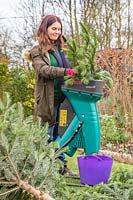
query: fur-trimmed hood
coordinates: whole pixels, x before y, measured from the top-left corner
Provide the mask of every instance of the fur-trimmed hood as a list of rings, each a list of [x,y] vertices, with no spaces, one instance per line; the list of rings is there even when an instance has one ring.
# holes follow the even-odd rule
[[[32,47],[31,49],[24,49],[22,53],[22,58],[27,61],[29,62],[33,62],[32,61],[31,57],[30,52],[33,47],[38,45],[38,41],[36,41]]]
[[[33,62],[32,61],[30,53],[30,50],[26,49],[24,49],[22,53],[22,58],[27,61],[29,62]]]
[[[31,55],[31,50],[36,46],[38,46],[39,49],[39,44],[37,40],[32,47],[31,49],[24,49],[22,53],[22,58],[27,61],[30,62],[32,62]],[[48,50],[50,50],[50,45],[46,45],[48,46],[44,46],[46,47],[42,49],[42,53],[45,54],[47,54]]]

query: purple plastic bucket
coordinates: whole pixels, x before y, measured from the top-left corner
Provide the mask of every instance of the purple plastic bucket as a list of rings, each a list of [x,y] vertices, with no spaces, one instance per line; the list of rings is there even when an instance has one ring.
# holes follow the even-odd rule
[[[78,160],[78,165],[80,177],[80,182],[84,184],[90,185],[92,186],[101,183],[101,182],[106,183],[107,183],[111,173],[113,163],[113,159],[110,157],[103,155],[90,155],[88,156],[81,156],[77,158]]]

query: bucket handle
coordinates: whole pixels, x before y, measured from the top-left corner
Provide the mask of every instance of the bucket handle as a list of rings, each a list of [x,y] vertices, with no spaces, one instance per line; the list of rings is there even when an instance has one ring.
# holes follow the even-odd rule
[[[103,159],[95,155],[93,157],[98,159],[96,160],[102,161]],[[87,159],[89,157],[84,157],[84,159]]]

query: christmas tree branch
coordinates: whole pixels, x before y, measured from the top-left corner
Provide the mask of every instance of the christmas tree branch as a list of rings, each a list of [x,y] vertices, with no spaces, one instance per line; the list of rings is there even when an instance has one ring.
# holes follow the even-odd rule
[[[18,184],[20,188],[21,188],[29,193],[35,197],[36,199],[41,200],[56,200],[52,198],[48,193],[41,191],[40,190],[35,188],[36,187],[32,187],[29,183],[22,180],[19,180]]]
[[[51,176],[52,173],[50,171],[45,177],[44,179],[38,188],[41,188],[42,186],[45,182],[48,177]]]
[[[16,188],[9,190],[0,194],[0,197],[6,195],[15,191],[19,189],[18,185]]]
[[[11,159],[9,154],[7,154],[7,158],[10,162],[15,172],[17,180],[15,181],[17,182],[12,182],[14,184],[18,184],[16,185],[20,186],[15,189],[9,190],[7,192],[0,194],[0,196],[2,196],[6,194],[10,193],[18,189],[19,187],[23,189],[25,191],[26,191],[32,195],[36,198],[40,200],[54,200],[49,194],[45,192],[35,188],[36,187],[31,186],[28,182],[21,180],[19,175]],[[8,184],[12,183],[10,182],[3,182],[4,185],[4,183],[8,185]]]
[[[5,179],[4,175],[3,177],[0,177],[0,181],[1,180]]]
[[[39,190],[45,182],[47,178],[51,176],[52,174],[51,170],[52,164],[51,162],[51,166],[50,164],[48,172],[47,174],[38,188]]]
[[[13,168],[18,180],[20,180],[20,177],[11,159],[9,155],[10,154],[7,154],[7,158],[10,162]]]
[[[18,183],[16,182],[9,182],[5,181],[7,182],[2,181],[1,183],[0,181],[0,184],[4,184],[11,185],[16,185]]]
[[[45,158],[47,162],[49,156],[51,156],[51,146],[46,147],[46,153],[44,147],[44,142],[43,144],[43,148],[34,148],[38,144],[42,145],[42,141],[44,141],[44,135],[48,130],[44,131],[38,138],[38,133],[43,130],[38,122],[33,124],[33,119],[28,117],[29,118],[24,118],[23,109],[22,105],[18,103],[11,106],[9,106],[10,100],[7,94],[4,103],[0,101],[0,105],[3,104],[2,111],[0,114],[1,131],[0,132],[0,152],[1,156],[0,161],[0,175],[1,173],[0,180],[0,185],[2,190],[0,192],[0,198],[6,199],[13,198],[10,196],[14,195],[14,199],[18,199],[18,194],[20,199],[27,198],[27,194],[32,196],[31,198],[38,200],[55,200],[50,196],[49,191],[50,191],[52,195],[55,190],[58,191],[58,185],[56,185],[58,179],[60,181],[60,177],[56,176],[56,170],[52,164],[52,167],[48,161],[49,168],[48,170],[46,165],[45,167]],[[47,178],[49,183],[44,187],[47,189],[38,188],[39,185],[44,183]],[[29,146],[29,139],[32,138],[32,141]],[[31,183],[35,184],[32,187]],[[15,124],[13,123],[15,118]],[[28,155],[27,152],[31,152]],[[49,172],[51,167],[51,173]],[[46,177],[43,177],[45,173]],[[50,187],[50,183],[52,186],[54,187]],[[5,121],[3,122],[3,117]]]
[[[30,156],[31,155],[28,155],[25,160],[24,165],[20,174],[20,176],[21,178],[24,171],[28,160]]]

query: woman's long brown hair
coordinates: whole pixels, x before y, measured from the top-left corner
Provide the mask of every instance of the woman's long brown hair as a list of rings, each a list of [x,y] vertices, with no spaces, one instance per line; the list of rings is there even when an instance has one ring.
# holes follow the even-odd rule
[[[56,46],[60,49],[62,49],[62,48],[64,45],[64,41],[62,37],[62,23],[59,17],[58,17],[54,15],[48,15],[44,17],[43,18],[38,29],[37,35],[40,47],[43,48],[47,45],[48,45],[52,48],[49,49],[52,51],[56,50],[54,49],[54,45],[51,42],[48,37],[47,31],[48,27],[52,25],[53,23],[58,22],[61,24],[61,34],[57,40],[56,42]]]

